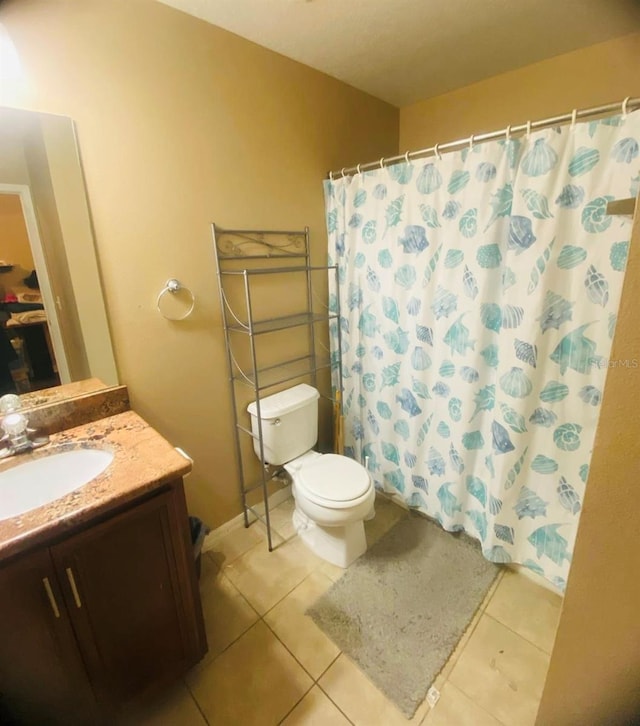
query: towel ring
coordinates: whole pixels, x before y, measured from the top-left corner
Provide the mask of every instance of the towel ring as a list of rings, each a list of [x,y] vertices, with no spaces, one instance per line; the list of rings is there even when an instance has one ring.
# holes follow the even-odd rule
[[[162,289],[157,298],[156,305],[158,311],[166,320],[179,321],[186,319],[193,311],[195,306],[195,297],[192,291],[188,288],[184,286],[176,279],[172,278],[167,281],[164,288]],[[160,307],[161,300],[166,293],[176,294],[182,290],[185,290],[191,298],[190,308],[181,316],[177,317],[172,317],[165,314]]]

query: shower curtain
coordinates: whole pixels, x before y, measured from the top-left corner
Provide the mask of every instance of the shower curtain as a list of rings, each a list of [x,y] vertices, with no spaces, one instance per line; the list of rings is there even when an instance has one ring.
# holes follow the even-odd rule
[[[342,357],[345,452],[368,466],[378,489],[395,494],[451,531],[463,530],[480,541],[484,555],[493,562],[519,562],[564,589],[579,518],[607,370],[614,365],[638,366],[638,361],[609,361],[628,248],[632,220],[605,215],[607,201],[636,195],[640,178],[640,112],[541,131],[524,137],[480,144],[437,158],[399,164],[324,183],[330,263],[339,265],[339,297],[330,289],[330,309],[339,311]],[[335,356],[338,329],[336,321],[330,331]]]

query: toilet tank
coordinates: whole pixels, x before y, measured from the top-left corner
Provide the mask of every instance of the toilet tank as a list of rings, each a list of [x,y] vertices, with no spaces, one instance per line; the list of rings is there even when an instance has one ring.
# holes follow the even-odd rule
[[[290,461],[312,449],[318,439],[318,406],[319,392],[313,387],[306,384],[300,384],[287,390],[260,399],[260,407],[265,461],[270,464],[279,465]],[[247,410],[251,417],[251,427],[253,433],[257,438],[259,434],[256,401],[248,405]],[[259,439],[254,438],[253,444],[256,455],[260,457]]]

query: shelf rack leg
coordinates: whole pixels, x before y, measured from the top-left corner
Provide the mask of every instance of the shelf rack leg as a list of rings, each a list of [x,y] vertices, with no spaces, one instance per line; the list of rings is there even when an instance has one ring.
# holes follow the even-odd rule
[[[306,273],[307,295],[307,309],[311,316],[310,322],[308,326],[309,352],[313,367],[312,374],[312,384],[314,388],[318,389],[317,376],[315,340],[315,331],[313,317],[313,291],[310,253],[309,228],[307,225],[304,230],[305,238],[305,259]]]
[[[266,475],[266,465],[264,451],[264,446],[260,399],[260,391],[255,339],[253,332],[253,313],[249,280],[246,269],[243,275],[245,287],[246,306],[248,319],[252,366],[254,373],[254,391],[255,397],[259,447],[261,467],[262,489],[265,514],[265,522],[267,530],[268,546],[269,551],[273,550],[271,531],[269,506],[268,497],[268,481]],[[245,507],[245,518],[246,516],[246,505]]]
[[[233,371],[233,364],[231,350],[231,343],[229,333],[227,315],[227,310],[224,298],[223,283],[219,257],[216,252],[216,264],[220,305],[223,323],[227,361],[227,368],[229,376],[229,382],[231,397],[234,428],[236,462],[240,479],[240,484],[244,523],[245,528],[249,527],[248,513],[245,488],[245,477],[241,451],[241,446],[238,427],[238,416],[234,386]],[[212,224],[214,246],[217,252],[216,227]]]

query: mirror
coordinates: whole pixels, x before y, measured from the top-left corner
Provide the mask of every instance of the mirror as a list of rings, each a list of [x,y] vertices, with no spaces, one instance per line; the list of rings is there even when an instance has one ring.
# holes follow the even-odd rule
[[[19,393],[96,378],[109,386],[118,384],[117,374],[102,292],[91,223],[73,120],[65,117],[0,106],[0,317],[19,359],[12,366],[19,369]],[[74,397],[75,386],[71,386],[66,390]]]

